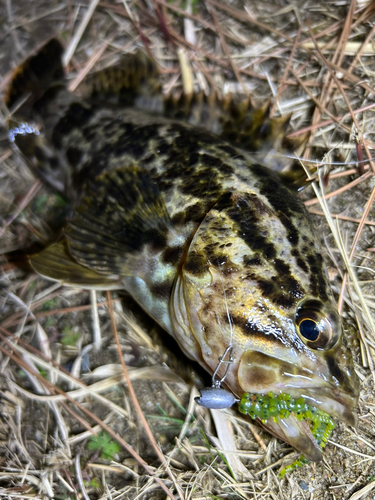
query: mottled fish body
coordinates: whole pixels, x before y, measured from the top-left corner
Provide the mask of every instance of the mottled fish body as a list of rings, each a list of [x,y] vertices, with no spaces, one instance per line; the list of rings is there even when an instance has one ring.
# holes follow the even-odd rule
[[[225,387],[240,398],[243,394],[286,394],[295,399],[303,397],[307,404],[351,424],[355,423],[355,409],[359,390],[350,353],[345,345],[339,318],[313,224],[302,202],[283,183],[279,175],[260,162],[249,151],[270,138],[280,136],[274,130],[283,123],[269,121],[265,130],[258,126],[252,111],[239,105],[238,131],[222,113],[214,121],[188,112],[174,113],[170,101],[160,99],[155,68],[149,60],[141,56],[132,57],[121,68],[109,69],[93,78],[87,97],[79,97],[67,91],[58,58],[61,48],[57,41],[51,41],[15,75],[8,97],[8,106],[13,107],[28,90],[29,96],[10,121],[10,137],[35,172],[73,200],[75,208],[61,240],[30,260],[40,274],[65,283],[90,288],[127,290],[147,312],[177,340],[183,351],[213,374],[220,356],[232,345],[233,360],[225,380]],[[264,423],[271,432],[290,443],[309,460],[321,460],[321,450],[305,421],[301,422],[292,410],[288,417]],[[38,85],[25,85],[28,73]],[[46,71],[53,54],[54,66]],[[148,111],[147,106],[163,112]]]

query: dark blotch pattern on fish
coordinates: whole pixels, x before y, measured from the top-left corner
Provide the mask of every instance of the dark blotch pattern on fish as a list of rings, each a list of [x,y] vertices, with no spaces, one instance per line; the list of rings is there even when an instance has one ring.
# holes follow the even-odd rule
[[[238,228],[238,234],[254,252],[262,253],[266,259],[273,259],[276,255],[276,249],[265,230],[260,230],[259,225],[261,222],[261,216],[262,210],[267,210],[256,197],[250,194],[243,194],[237,201],[235,206],[233,206],[227,210],[227,214],[230,218],[235,223]]]
[[[246,255],[243,258],[243,263],[245,267],[249,267],[258,266],[262,265],[262,259],[258,256],[254,257],[250,257]]]
[[[299,215],[309,219],[307,212],[304,207],[303,203],[291,193],[288,189],[284,187],[280,190],[280,180],[275,172],[269,171],[261,166],[255,165],[251,168],[259,178],[260,182],[259,188],[261,193],[266,196],[271,205],[278,213],[281,221],[287,230],[288,234],[288,239],[291,244],[295,246],[298,244],[299,238],[299,230],[294,224],[291,219],[293,216],[298,217]]]
[[[262,341],[265,337],[270,341],[283,346],[283,342],[280,340],[279,335],[277,335],[270,330],[264,331],[261,326],[241,316],[234,316],[231,317],[233,325],[236,325],[236,328],[240,328],[241,331],[245,337],[251,337],[255,340],[257,338]],[[225,321],[225,316],[222,320]]]
[[[62,145],[62,141],[64,137],[70,133],[75,129],[84,127],[87,123],[93,116],[93,112],[90,107],[86,107],[79,103],[72,103],[68,109],[66,113],[59,121],[56,125],[53,131],[52,138],[53,143],[55,147],[60,148]]]
[[[301,268],[303,272],[308,273],[309,269],[306,262],[305,261],[301,256],[301,254],[297,248],[293,248],[291,252],[291,253],[296,260],[297,265]]]
[[[184,266],[185,271],[194,275],[199,275],[204,273],[208,270],[209,264],[206,256],[195,252],[190,252],[185,261]]]
[[[155,283],[151,284],[150,289],[151,294],[160,300],[168,300],[173,286],[173,281],[167,281],[169,280],[159,283]]]
[[[175,246],[177,247],[167,247],[162,254],[162,262],[167,264],[171,264],[172,265],[177,266],[181,259],[181,257],[184,251],[184,247],[180,246]]]
[[[200,203],[196,203],[192,205],[190,205],[186,207],[184,217],[185,221],[190,221],[199,223],[203,220],[207,213],[207,207],[206,203],[202,202]]]
[[[320,297],[322,301],[328,300],[328,296],[326,286],[327,279],[324,273],[323,267],[323,260],[320,254],[316,253],[312,253],[307,256],[307,260],[310,270],[310,284],[311,290],[313,294]]]
[[[254,272],[247,273],[246,278],[257,282],[257,286],[261,291],[263,296],[271,300],[275,304],[281,307],[288,309],[294,306],[297,300],[303,297],[305,293],[301,286],[289,271],[281,270],[281,265],[279,265],[278,274],[275,274],[272,278],[268,280]]]
[[[178,212],[171,217],[171,221],[173,225],[178,227],[183,225],[185,221],[185,213],[183,212]]]

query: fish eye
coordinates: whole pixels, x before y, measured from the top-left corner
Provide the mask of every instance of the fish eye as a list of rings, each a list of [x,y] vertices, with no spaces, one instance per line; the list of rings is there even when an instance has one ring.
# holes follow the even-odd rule
[[[308,318],[305,318],[300,322],[299,327],[299,331],[302,336],[307,340],[311,341],[315,341],[318,339],[320,332],[318,324],[313,320]]]
[[[307,300],[298,308],[295,319],[297,332],[301,339],[308,347],[319,350],[327,350],[331,348],[336,344],[340,334],[340,324],[338,314],[332,309],[327,307],[319,301],[315,300]]]

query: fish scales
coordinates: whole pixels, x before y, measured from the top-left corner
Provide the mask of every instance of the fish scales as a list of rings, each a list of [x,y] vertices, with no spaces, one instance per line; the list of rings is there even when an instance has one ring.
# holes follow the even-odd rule
[[[21,107],[10,122],[10,136],[33,170],[74,202],[74,210],[61,240],[31,259],[32,266],[41,274],[68,284],[100,289],[125,289],[162,326],[175,338],[185,353],[213,374],[222,355],[231,345],[233,360],[225,380],[226,387],[237,396],[245,394],[286,394],[295,399],[303,397],[309,405],[354,425],[359,388],[350,353],[346,346],[315,229],[303,202],[283,183],[279,174],[267,167],[278,167],[276,160],[265,164],[249,151],[264,134],[266,143],[279,125],[269,122],[265,130],[258,126],[247,106],[240,108],[243,112],[237,133],[230,128],[231,118],[207,119],[206,102],[201,101],[189,115],[188,106],[179,118],[169,100],[162,101],[155,78],[155,67],[143,56],[135,56],[120,68],[110,69],[93,78],[90,91],[83,98],[68,92],[58,66],[46,76],[30,59],[15,76],[8,95],[8,105],[12,106],[22,95],[22,84],[28,71],[45,89],[26,88],[35,98]],[[309,460],[321,460],[321,444],[291,410],[285,418],[263,423],[272,433],[290,443]],[[36,56],[47,58],[61,49],[55,40]]]

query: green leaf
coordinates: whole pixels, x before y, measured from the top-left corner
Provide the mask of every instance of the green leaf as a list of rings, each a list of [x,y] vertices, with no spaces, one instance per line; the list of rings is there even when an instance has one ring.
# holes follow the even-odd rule
[[[40,215],[41,214],[45,212],[48,200],[48,195],[44,194],[36,198],[34,204],[35,208],[35,212]]]
[[[57,303],[57,299],[55,298],[50,300],[49,300],[45,302],[42,306],[42,311],[46,311],[53,310],[56,306]]]
[[[87,487],[90,487],[100,489],[101,487],[101,485],[97,478],[93,478],[89,481],[84,481],[84,485]]]
[[[66,206],[67,204],[66,200],[58,194],[56,194],[54,198],[54,206],[57,207],[57,208]]]
[[[111,440],[110,436],[106,432],[102,432],[97,435],[92,437],[89,441],[87,445],[87,449],[92,450],[101,450],[101,456],[103,459],[114,460],[114,455],[120,451],[120,445],[116,442]]]
[[[101,484],[99,482],[96,478],[93,478],[89,483],[90,486],[96,488],[101,488]]]
[[[37,365],[37,368],[40,374],[43,378],[47,379],[48,373],[46,369],[41,367]]]
[[[80,337],[80,333],[74,331],[71,327],[68,326],[63,329],[62,334],[61,343],[65,346],[75,346]]]
[[[56,320],[55,318],[51,316],[52,317],[47,317],[46,321],[45,322],[44,327],[46,328],[56,325]]]

